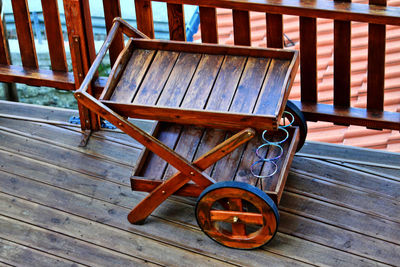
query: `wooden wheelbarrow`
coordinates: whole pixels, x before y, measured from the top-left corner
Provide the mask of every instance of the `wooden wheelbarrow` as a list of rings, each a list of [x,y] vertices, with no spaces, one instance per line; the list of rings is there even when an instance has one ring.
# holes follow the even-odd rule
[[[195,213],[200,228],[212,239],[228,247],[250,249],[264,245],[275,235],[279,221],[278,206],[294,153],[304,142],[307,129],[303,115],[287,98],[298,67],[298,55],[296,51],[204,44],[151,40],[121,19],[117,18],[80,88],[74,95],[81,104],[110,122],[146,147],[131,177],[132,189],[151,193],[128,214],[128,221],[136,224],[143,223],[156,207],[173,194],[184,196],[198,197]],[[96,99],[86,92],[113,39],[120,30],[130,39],[116,61],[100,98]],[[262,141],[259,133],[268,129],[268,138],[275,143],[282,137],[278,127],[286,109],[293,115],[294,125],[286,128],[286,140],[279,147],[273,145],[254,153]],[[127,118],[135,118],[155,120],[159,122],[152,133],[147,133],[129,122]],[[267,160],[259,160],[260,155]]]

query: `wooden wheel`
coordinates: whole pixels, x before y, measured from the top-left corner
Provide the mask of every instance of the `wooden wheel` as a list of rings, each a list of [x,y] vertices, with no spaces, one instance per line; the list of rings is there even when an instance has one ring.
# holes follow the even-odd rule
[[[246,183],[228,181],[214,184],[206,188],[199,197],[196,205],[195,212],[197,221],[201,229],[213,240],[227,247],[243,249],[253,249],[262,246],[271,240],[276,233],[279,221],[279,214],[276,205],[268,195],[259,189]]]
[[[296,152],[300,150],[303,146],[306,139],[308,129],[307,126],[306,120],[303,114],[300,110],[293,102],[289,101],[288,100],[286,105],[285,110],[289,112],[293,115],[294,119],[293,125],[299,127],[300,133],[300,139],[297,147]]]

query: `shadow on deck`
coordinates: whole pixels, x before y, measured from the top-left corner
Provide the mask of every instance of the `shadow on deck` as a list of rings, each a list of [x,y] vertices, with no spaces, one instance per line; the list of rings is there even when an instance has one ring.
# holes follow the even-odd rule
[[[400,258],[400,154],[316,143],[307,143],[294,160],[280,206],[281,221],[278,234],[272,242],[261,249],[250,251],[232,250],[219,245],[207,238],[197,226],[193,210],[194,199],[172,197],[153,213],[143,226],[130,225],[126,218],[129,211],[146,195],[131,191],[129,181],[132,168],[143,147],[123,133],[107,130],[95,133],[86,148],[78,148],[81,135],[79,127],[67,123],[69,116],[76,115],[73,111],[0,102],[0,263],[14,265],[45,266],[83,265],[114,266],[151,265],[194,266],[244,265],[249,266],[326,265],[343,266],[398,265]],[[140,121],[140,126],[149,129],[151,123]]]

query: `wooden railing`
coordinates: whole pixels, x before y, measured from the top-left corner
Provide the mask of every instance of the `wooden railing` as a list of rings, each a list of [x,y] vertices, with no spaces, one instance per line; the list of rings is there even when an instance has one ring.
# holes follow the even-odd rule
[[[359,4],[346,1],[311,0],[154,0],[167,3],[170,34],[171,40],[185,40],[185,29],[183,4],[198,5],[200,12],[201,42],[218,43],[218,36],[216,8],[232,9],[234,33],[234,44],[239,45],[251,45],[251,36],[249,10],[266,13],[267,46],[273,48],[283,48],[283,29],[282,14],[299,16],[300,28],[301,101],[295,102],[305,114],[308,120],[322,120],[336,123],[361,125],[373,128],[383,128],[400,130],[400,113],[383,111],[384,96],[386,25],[400,25],[400,7],[386,7],[386,0],[370,0],[370,4]],[[3,28],[0,29],[0,82],[16,82],[39,86],[48,86],[66,90],[74,90],[79,87],[95,56],[93,34],[88,0],[64,0],[64,5],[73,72],[68,72],[57,0],[42,1],[46,32],[48,39],[52,70],[39,69],[38,65],[28,8],[27,0],[13,0],[12,2],[23,67],[10,66],[8,52],[5,48]],[[369,24],[367,96],[367,109],[350,107],[351,21],[365,22]],[[325,18],[334,20],[334,104],[330,105],[317,103],[317,29],[316,18]],[[135,0],[137,28],[151,38],[154,37],[153,15],[150,0]],[[121,12],[119,0],[103,0],[106,28],[110,30],[114,17],[120,16]],[[98,119],[87,110],[80,108],[80,114],[83,129],[97,129]],[[110,50],[110,58],[112,65],[124,46],[122,33],[118,33],[118,38],[113,43]],[[92,94],[98,95],[105,81],[99,77],[90,89]]]

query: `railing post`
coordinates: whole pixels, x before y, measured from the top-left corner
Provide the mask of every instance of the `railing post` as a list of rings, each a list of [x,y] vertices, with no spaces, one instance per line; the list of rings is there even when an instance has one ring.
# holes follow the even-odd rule
[[[67,29],[74,75],[76,88],[78,89],[82,81],[95,57],[95,53],[92,26],[88,0],[64,0],[64,6]],[[99,120],[96,114],[90,111],[78,103],[82,130],[97,130],[99,127]],[[92,88],[88,88],[88,93],[93,94]]]
[[[386,25],[382,24],[374,24],[370,23],[368,30],[368,65],[367,88],[367,108],[376,111],[383,111],[384,103],[384,91],[385,69],[385,61],[386,29]],[[386,6],[386,0],[370,0],[369,4]]]
[[[137,28],[147,36],[153,39],[154,37],[154,27],[152,10],[151,1],[149,0],[135,0],[135,8],[136,14]]]
[[[334,20],[334,106],[346,107],[350,107],[351,87],[351,25],[350,21]],[[349,0],[339,0],[341,1],[352,2]]]
[[[316,103],[317,101],[317,33],[317,27],[315,18],[305,17],[300,17],[300,51],[301,91],[301,102]]]

